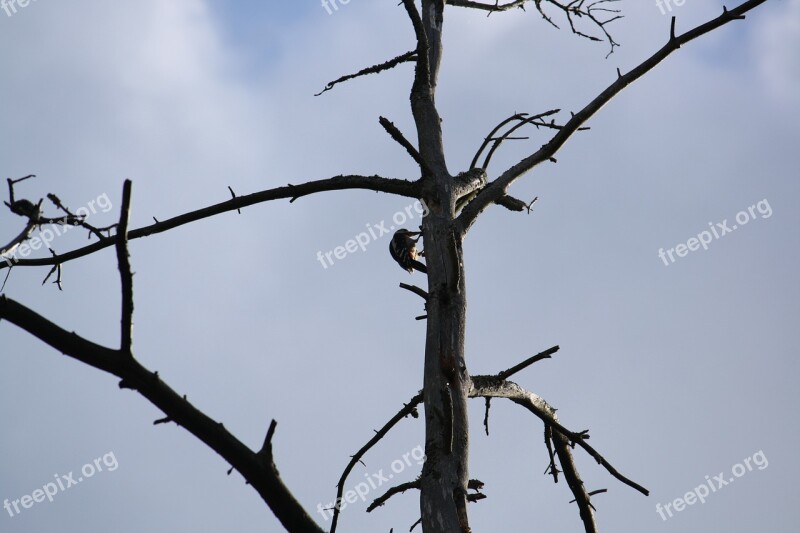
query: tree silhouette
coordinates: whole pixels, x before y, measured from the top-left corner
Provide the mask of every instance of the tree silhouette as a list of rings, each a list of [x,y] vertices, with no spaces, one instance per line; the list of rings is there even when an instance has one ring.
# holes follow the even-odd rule
[[[256,490],[288,532],[323,532],[281,479],[271,451],[277,423],[272,420],[260,449],[253,451],[217,421],[206,415],[135,358],[133,349],[134,279],[128,248],[128,241],[161,233],[186,224],[264,202],[297,198],[329,191],[360,189],[407,197],[423,202],[427,210],[420,229],[427,271],[427,288],[404,283],[400,286],[423,298],[426,326],[423,390],[415,395],[352,457],[338,484],[337,501],[342,501],[347,476],[360,459],[402,419],[418,415],[417,406],[424,405],[426,459],[418,480],[394,487],[374,501],[370,511],[400,492],[416,488],[421,494],[421,521],[423,532],[470,532],[467,503],[483,499],[481,480],[469,478],[468,398],[484,398],[486,433],[491,398],[505,398],[523,407],[542,421],[550,474],[556,483],[562,475],[574,496],[586,532],[598,531],[591,496],[601,491],[587,491],[574,461],[575,450],[587,454],[618,480],[647,496],[648,490],[619,472],[589,441],[589,430],[574,430],[562,424],[552,406],[541,397],[508,379],[535,363],[552,356],[560,349],[556,345],[494,375],[470,375],[464,345],[466,326],[466,283],[462,246],[470,230],[485,210],[495,204],[515,212],[530,212],[536,199],[525,201],[509,195],[510,186],[542,164],[555,163],[557,153],[607,102],[682,46],[738,18],[767,0],[749,0],[684,33],[678,33],[674,16],[663,47],[628,72],[617,71],[617,79],[576,113],[566,113],[556,109],[511,115],[486,134],[468,169],[454,173],[447,167],[436,95],[446,8],[464,8],[494,13],[532,5],[548,23],[556,25],[561,17],[577,36],[606,43],[611,55],[617,45],[607,27],[621,16],[611,0],[560,2],[553,0],[510,0],[505,4],[460,0],[402,0],[402,5],[417,39],[411,50],[392,59],[329,82],[318,96],[351,79],[383,72],[410,61],[415,67],[409,102],[416,127],[414,143],[385,116],[378,122],[419,166],[419,176],[412,179],[390,179],[382,176],[344,175],[237,196],[232,189],[229,200],[135,229],[127,228],[133,191],[131,181],[124,182],[119,219],[116,225],[97,229],[78,213],[73,213],[52,193],[47,198],[59,215],[45,217],[44,198],[36,202],[20,197],[21,182],[33,176],[8,180],[8,210],[24,219],[24,227],[0,251],[7,259],[0,268],[49,266],[48,275],[60,286],[62,264],[108,248],[115,248],[121,283],[120,345],[110,349],[66,330],[19,302],[0,295],[0,316],[67,356],[120,378],[119,387],[136,391],[165,413],[155,424],[172,422],[186,429],[227,461]],[[94,242],[76,250],[39,259],[15,259],[14,253],[35,242],[35,228],[74,226],[88,230]],[[497,173],[489,170],[493,155],[520,130],[532,128],[553,134],[543,145],[514,165]],[[339,507],[334,509],[330,532],[337,530]]]

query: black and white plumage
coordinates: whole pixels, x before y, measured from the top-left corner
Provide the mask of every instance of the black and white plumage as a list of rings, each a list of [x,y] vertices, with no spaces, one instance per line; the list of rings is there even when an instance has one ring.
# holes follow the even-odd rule
[[[417,250],[416,243],[419,238],[420,233],[401,228],[394,233],[389,246],[390,253],[393,259],[404,269],[411,273],[416,270],[427,274],[427,267],[417,259],[423,254]]]

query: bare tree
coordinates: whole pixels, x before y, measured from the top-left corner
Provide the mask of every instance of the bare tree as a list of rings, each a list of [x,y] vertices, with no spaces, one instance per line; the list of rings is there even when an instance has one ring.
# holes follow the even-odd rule
[[[468,168],[454,174],[447,168],[436,98],[446,7],[480,10],[489,14],[532,5],[548,23],[556,25],[560,17],[577,36],[606,43],[611,54],[617,45],[607,26],[621,17],[612,0],[560,2],[553,0],[510,0],[505,3],[464,0],[402,0],[402,6],[417,38],[409,52],[328,83],[321,94],[352,78],[381,72],[410,61],[416,65],[409,99],[416,129],[415,144],[389,120],[380,116],[380,124],[419,166],[419,177],[409,181],[378,176],[345,175],[238,196],[232,191],[230,200],[135,229],[127,228],[132,195],[131,181],[124,182],[119,220],[113,227],[96,228],[71,211],[52,193],[47,198],[60,215],[46,218],[44,202],[20,198],[19,184],[33,176],[8,180],[8,209],[24,220],[22,231],[0,249],[7,258],[32,240],[34,229],[47,225],[77,226],[89,231],[94,240],[86,247],[40,259],[7,259],[0,268],[49,266],[48,277],[61,287],[61,265],[112,246],[116,251],[122,294],[119,347],[104,347],[66,330],[17,301],[0,295],[0,316],[67,356],[120,378],[119,387],[136,391],[165,413],[155,424],[173,422],[183,427],[225,459],[256,490],[288,532],[318,532],[322,530],[282,481],[273,459],[272,444],[277,422],[272,421],[259,451],[248,448],[220,423],[204,414],[134,357],[132,331],[134,307],[133,278],[128,249],[129,240],[161,233],[192,222],[260,203],[344,189],[361,189],[418,199],[429,208],[420,229],[429,286],[400,285],[423,299],[427,323],[423,390],[416,394],[352,458],[339,481],[337,499],[341,501],[346,478],[359,459],[405,417],[417,415],[417,406],[425,404],[426,459],[419,480],[394,487],[375,500],[369,511],[381,505],[393,495],[413,488],[421,491],[421,521],[423,532],[470,532],[467,504],[483,498],[481,481],[469,477],[468,398],[484,398],[486,433],[491,398],[505,398],[523,407],[542,421],[545,447],[549,457],[549,473],[556,483],[562,474],[573,494],[586,532],[597,532],[591,495],[581,479],[573,457],[576,447],[594,459],[619,481],[647,496],[648,490],[619,472],[605,457],[588,443],[589,433],[565,427],[545,399],[508,379],[559,350],[556,345],[496,374],[479,376],[469,374],[465,352],[466,287],[462,243],[481,214],[494,203],[515,212],[530,212],[534,203],[509,196],[509,189],[519,178],[554,159],[561,147],[611,99],[683,45],[743,16],[766,0],[749,0],[686,32],[678,33],[674,16],[663,47],[628,72],[617,71],[617,79],[576,113],[566,114],[557,109],[512,115],[488,133]],[[493,154],[520,129],[531,126],[554,134],[538,149],[504,171],[489,174]],[[330,532],[336,531],[340,511],[336,507]]]

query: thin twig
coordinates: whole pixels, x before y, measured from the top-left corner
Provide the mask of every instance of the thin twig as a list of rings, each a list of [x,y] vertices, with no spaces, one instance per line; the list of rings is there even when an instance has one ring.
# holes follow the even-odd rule
[[[345,75],[333,81],[329,82],[323,90],[313,96],[318,96],[330,90],[337,84],[359,77],[366,75],[379,73],[388,70],[405,62],[412,62],[416,60],[417,51],[409,51],[390,60],[383,63],[371,66],[361,70],[354,74]]]
[[[518,129],[527,124],[536,123],[536,121],[544,117],[556,114],[560,112],[560,109],[554,109],[536,115],[519,119],[518,123],[510,128],[500,137],[493,139],[493,143],[492,146],[487,154],[481,167],[485,170],[487,169],[492,156],[494,153],[505,140],[509,139],[511,134]],[[555,124],[549,124],[541,122],[539,124],[559,129]]]
[[[234,191],[231,186],[228,186],[229,191],[233,200],[234,199],[236,198],[236,195]],[[237,213],[240,214],[241,214],[241,209],[237,209]]]
[[[399,284],[400,287],[420,296],[422,298],[427,301],[429,296],[428,292],[421,288],[414,285],[405,284],[404,282]]]
[[[403,493],[408,490],[421,488],[421,484],[419,480],[400,484],[389,489],[381,496],[377,498],[370,504],[366,510],[366,512],[370,512],[380,506],[382,506],[393,496],[397,494]]]
[[[271,460],[272,456],[272,441],[277,425],[276,419],[272,419],[267,432],[262,446],[258,453],[261,456],[267,458]]]
[[[559,27],[543,9],[542,3],[553,5],[562,11],[566,17],[572,32],[576,35],[592,41],[607,41],[611,48],[607,56],[613,53],[615,47],[619,46],[604,26],[622,17],[619,10],[602,7],[603,4],[618,1],[616,0],[599,0],[588,3],[584,0],[570,0],[565,5],[556,0],[511,0],[504,4],[500,4],[499,0],[495,0],[493,5],[470,0],[448,0],[448,5],[486,11],[488,15],[497,12],[507,11],[516,8],[524,9],[526,2],[533,2],[543,19],[555,28]],[[604,34],[604,39],[583,32],[576,27],[574,19],[588,19]]]
[[[588,492],[588,496],[593,496],[598,494],[607,493],[609,489],[599,489],[592,491]],[[572,499],[574,500],[569,501],[569,503],[574,503],[578,500]]]
[[[553,354],[559,351],[560,347],[556,345],[531,357],[520,363],[508,369],[498,373],[497,377],[502,380],[506,379],[535,363],[541,360],[551,358]]]
[[[544,423],[544,439],[548,453],[549,461],[548,469],[544,472],[552,475],[554,479],[554,483],[558,483],[558,475],[560,471],[557,466],[555,461],[555,457],[552,440],[553,436],[551,425]]]
[[[587,492],[574,461],[568,438],[559,432],[555,432],[553,439],[555,450],[561,464],[564,476],[570,489],[575,497],[579,509],[579,513],[583,522],[586,533],[597,533],[597,526],[593,510],[590,501],[590,496]]]
[[[417,149],[411,144],[394,124],[386,118],[382,116],[378,118],[381,125],[393,139],[404,148],[419,166],[424,175],[430,175],[431,173],[427,166],[421,157]]]
[[[43,286],[49,279],[53,273],[57,273],[56,279],[53,283],[57,285],[58,288],[61,292],[63,290],[62,283],[62,268],[60,263],[55,265],[54,265],[45,278],[42,283]],[[51,249],[53,248],[48,248],[52,256],[56,256],[56,253]]]
[[[491,404],[491,398],[487,397],[486,399],[485,397],[485,414],[483,423],[484,423],[485,430],[485,434],[489,437],[489,412]]]
[[[352,470],[366,453],[370,449],[386,435],[392,427],[400,421],[410,415],[415,418],[419,416],[416,408],[423,400],[423,394],[421,392],[416,395],[378,431],[376,431],[374,436],[353,456],[344,470],[337,484],[337,494],[334,506],[331,528],[329,533],[335,533],[339,517],[341,500],[346,480]]]
[[[131,192],[132,184],[131,180],[125,180],[123,187],[123,195],[120,216],[115,243],[122,288],[121,339],[120,351],[124,354],[132,358],[132,327],[134,307],[133,296],[133,275],[131,268],[128,247],[128,226],[130,215]]]

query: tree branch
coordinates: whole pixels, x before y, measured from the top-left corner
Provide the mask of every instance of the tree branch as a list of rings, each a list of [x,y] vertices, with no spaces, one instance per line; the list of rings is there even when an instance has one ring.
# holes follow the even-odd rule
[[[434,176],[443,177],[447,175],[442,136],[440,116],[434,102],[438,71],[441,58],[441,34],[440,7],[441,0],[422,0],[423,14],[418,11],[414,0],[403,0],[403,4],[412,23],[417,41],[417,59],[414,79],[410,96],[412,113],[414,118],[418,137],[418,144],[420,155],[426,166]]]
[[[408,141],[394,124],[383,116],[379,117],[379,122],[382,126],[392,138],[394,140],[404,148],[419,166],[423,175],[430,175],[430,171],[427,167],[416,148]]]
[[[12,264],[19,261],[12,256],[18,246],[30,239],[37,226],[37,221],[29,219],[20,234],[4,245],[0,246],[0,258],[5,262],[6,266],[10,268]]]
[[[20,234],[5,245],[0,246],[0,258],[4,259],[9,266],[14,259],[13,256],[10,261],[8,256],[12,255],[18,246],[29,239],[38,224],[40,216],[40,210],[41,200],[37,206],[28,200],[24,200],[16,201],[14,188],[14,184],[36,177],[32,174],[16,179],[7,178],[7,182],[9,193],[9,202],[4,202],[11,212],[27,219],[27,223]]]
[[[336,84],[366,75],[379,73],[393,68],[405,62],[409,62],[416,61],[416,50],[405,53],[383,63],[371,66],[361,70],[354,74],[346,75],[328,83],[324,89],[314,96],[318,96],[332,89]]]
[[[480,3],[480,2],[469,0],[448,0],[448,5],[456,7],[460,7],[486,11],[490,13],[506,11],[517,8],[524,9],[524,4],[533,0],[512,0],[505,4],[501,4],[497,0],[494,5]]]
[[[523,201],[508,195],[504,195],[499,199],[495,201],[495,204],[502,206],[511,211],[518,212],[526,211],[530,213],[532,205],[539,199],[536,196],[532,201],[527,203]]]
[[[492,146],[487,154],[481,167],[486,171],[494,153],[504,141],[508,139],[513,132],[527,124],[533,123],[534,125],[548,127],[556,129],[561,128],[552,123],[546,123],[541,121],[542,118],[556,114],[561,111],[558,109],[554,109],[530,117],[524,116],[518,119],[518,123],[507,130],[504,134],[499,137],[488,139],[493,141]],[[481,148],[481,150],[486,146],[486,140]],[[503,121],[502,125],[508,121]]]
[[[370,449],[378,442],[401,420],[410,415],[416,418],[419,416],[416,408],[423,400],[423,393],[421,392],[416,395],[396,414],[379,430],[375,432],[375,435],[353,456],[343,472],[337,484],[337,494],[335,502],[330,533],[335,533],[340,512],[340,504],[346,480],[352,470],[366,453]]]
[[[289,198],[292,202],[301,197],[316,193],[339,190],[357,189],[370,190],[414,198],[420,198],[420,182],[386,178],[379,176],[341,175],[329,179],[314,181],[298,185],[289,185],[233,198],[229,200],[140,228],[128,231],[128,239],[132,240],[164,232],[186,224],[252,205],[273,200]],[[114,239],[106,239],[67,253],[48,258],[22,259],[15,262],[14,266],[39,266],[63,263],[86,256],[115,244]],[[0,262],[0,270],[12,266],[7,263]]]
[[[258,455],[268,459],[271,461],[272,459],[272,439],[273,439],[277,424],[276,420],[272,419],[263,444],[261,449],[259,450]]]
[[[474,376],[469,396],[489,398],[497,397],[506,398],[526,408],[545,422],[547,443],[550,436],[561,465],[563,473],[578,505],[586,533],[597,533],[597,528],[589,496],[580,477],[570,448],[576,444],[589,452],[597,460],[598,453],[584,442],[589,437],[586,432],[576,433],[569,431],[559,423],[554,408],[540,397],[526,390],[514,383],[502,380],[495,376]],[[648,495],[648,491],[639,485],[621,475],[603,459],[600,463],[604,465],[611,474],[622,482]],[[557,483],[557,475],[551,449],[548,443],[548,451],[550,458],[550,468]],[[548,433],[548,427],[553,431]]]
[[[5,319],[64,354],[83,363],[121,378],[120,387],[135,390],[164,412],[168,419],[185,428],[234,467],[261,496],[287,531],[302,533],[323,533],[322,529],[316,524],[284,484],[272,460],[256,454],[226,430],[222,424],[211,419],[162,381],[157,372],[151,372],[125,353],[95,344],[73,333],[68,332],[21,304],[0,294],[0,320]]]
[[[428,40],[423,25],[421,16],[415,5],[414,0],[401,0],[412,24],[417,42],[417,46],[415,52],[417,55],[417,64],[415,78],[415,82],[428,87],[431,85],[430,62]]]
[[[561,433],[568,439],[571,445],[577,445],[581,447],[609,472],[615,478],[645,495],[649,495],[649,491],[637,483],[620,474],[607,460],[585,441],[589,438],[588,431],[576,432],[571,431],[562,425],[558,420],[555,409],[539,396],[526,390],[515,383],[503,380],[495,376],[473,376],[469,396],[471,398],[484,397],[496,397],[508,399],[526,408],[544,422],[553,427],[554,439],[556,433]]]
[[[535,355],[512,367],[499,373],[497,376],[499,379],[504,380],[533,364],[541,360],[552,358],[552,355],[559,351],[560,347],[556,345]]]
[[[131,180],[124,180],[122,204],[115,242],[116,253],[118,261],[118,268],[120,273],[122,293],[121,304],[121,337],[120,352],[132,358],[132,325],[134,308],[133,293],[133,275],[131,268],[128,247],[128,226],[130,215],[131,192],[132,184]]]
[[[497,379],[504,380],[513,375],[523,370],[529,366],[541,360],[551,358],[552,354],[556,353],[561,348],[556,345],[527,359],[524,361],[510,368],[499,373],[496,377]],[[489,436],[489,414],[491,397],[485,397],[485,405],[484,426],[486,435]],[[549,440],[546,439],[546,442],[549,446]]]
[[[597,526],[592,506],[590,502],[590,497],[580,476],[570,447],[570,441],[562,432],[554,431],[552,438],[554,447],[563,471],[564,476],[579,508],[579,513],[585,528],[585,533],[597,533]]]
[[[610,44],[609,56],[619,44],[615,42],[604,26],[622,17],[620,10],[604,7],[604,5],[619,0],[598,0],[594,1],[578,0],[571,0],[564,4],[556,0],[513,0],[501,5],[498,0],[492,5],[470,0],[449,0],[448,5],[478,10],[487,11],[487,16],[497,12],[507,11],[516,8],[524,9],[526,2],[533,2],[543,19],[557,29],[558,26],[545,12],[542,6],[543,2],[554,6],[562,11],[566,17],[571,29],[574,34],[592,41],[599,41],[604,40]],[[603,39],[585,33],[577,28],[575,24],[575,19],[588,19],[605,35]],[[601,12],[599,16],[594,13]]]
[[[70,210],[65,207],[58,197],[53,194],[48,194],[47,198],[60,210],[64,212],[66,216],[54,217],[45,217],[42,213],[42,198],[36,204],[24,198],[17,201],[14,186],[18,183],[37,176],[31,174],[17,179],[7,179],[9,194],[9,201],[4,203],[12,213],[27,219],[27,224],[21,233],[7,244],[0,246],[0,260],[5,261],[5,267],[11,268],[19,261],[14,255],[17,249],[29,240],[33,241],[30,247],[37,249],[41,246],[42,239],[47,247],[47,241],[43,239],[32,238],[35,229],[44,225],[79,226],[86,229],[100,240],[107,239],[101,231],[110,231],[114,226],[99,229],[85,222],[85,217],[73,214]],[[60,277],[60,268],[59,263],[54,263],[54,267],[45,279],[45,283],[53,272],[58,271],[59,275],[57,284],[61,290]],[[50,250],[54,257],[58,256]]]
[[[548,451],[549,463],[548,467],[545,472],[553,475],[554,483],[558,483],[558,475],[560,471],[557,466],[555,460],[555,454],[553,448],[553,431],[551,426],[545,423],[544,430],[544,439],[547,450]]]
[[[551,140],[534,153],[508,169],[495,180],[485,187],[464,209],[459,217],[459,223],[462,232],[466,233],[483,210],[507,192],[508,187],[520,177],[543,162],[549,160],[583,124],[626,87],[644,75],[684,44],[734,20],[743,19],[745,14],[767,0],[748,0],[732,10],[724,9],[720,16],[677,36],[672,31],[667,43],[659,50],[628,73],[618,75],[617,79],[568,121],[554,136]]]
[[[498,125],[494,127],[490,133],[485,137],[483,142],[476,152],[470,165],[470,168],[476,168],[479,158],[483,151],[488,145],[488,144],[496,139],[495,135],[505,125],[514,121],[518,121],[523,119],[528,115],[525,113],[517,113],[499,123]]]
[[[403,493],[408,490],[415,489],[420,489],[420,483],[419,479],[414,481],[405,483],[389,488],[384,494],[373,501],[367,508],[366,512],[370,512],[380,506],[382,506],[393,496],[397,494]]]
[[[421,288],[414,285],[405,284],[404,282],[399,284],[400,287],[420,296],[422,298],[427,301],[429,296],[428,292]]]

